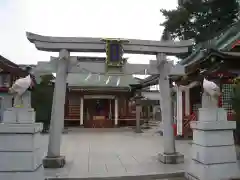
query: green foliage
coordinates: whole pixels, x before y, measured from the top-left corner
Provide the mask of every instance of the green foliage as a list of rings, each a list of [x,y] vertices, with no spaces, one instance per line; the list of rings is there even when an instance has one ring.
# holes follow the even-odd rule
[[[43,75],[45,76],[41,76],[41,80],[40,84],[36,84],[35,89],[32,93],[32,107],[35,109],[36,113],[36,122],[41,122],[44,124],[44,128],[48,128],[48,127],[50,123],[51,115],[52,104],[53,94],[53,90],[54,88],[51,81],[52,80],[55,78],[51,75]]]
[[[240,141],[240,79],[238,78],[237,77],[234,81],[233,89],[232,100],[231,99],[233,109],[235,113],[234,114],[234,119],[235,119],[237,124],[236,133],[236,137],[239,143]]]
[[[234,22],[238,19],[239,5],[235,0],[215,0],[207,1],[203,2],[202,0],[190,0],[185,3],[181,6],[176,9],[172,10],[166,10],[162,9],[161,13],[165,16],[166,20],[162,25],[167,29],[163,32],[169,32],[172,39],[176,38],[181,40],[192,39],[197,43],[206,41],[211,39],[216,36],[217,33],[221,31]]]

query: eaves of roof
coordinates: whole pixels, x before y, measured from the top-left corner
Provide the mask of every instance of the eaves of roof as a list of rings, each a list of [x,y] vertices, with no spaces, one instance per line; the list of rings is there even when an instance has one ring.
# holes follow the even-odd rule
[[[188,65],[194,63],[204,57],[204,53],[207,49],[212,48],[219,50],[223,50],[225,51],[230,50],[234,42],[240,38],[240,34],[239,30],[240,26],[240,21],[236,21],[238,22],[234,23],[226,28],[222,31],[218,33],[218,36],[206,42],[200,44],[196,47],[195,51],[186,58],[179,62],[182,65]]]

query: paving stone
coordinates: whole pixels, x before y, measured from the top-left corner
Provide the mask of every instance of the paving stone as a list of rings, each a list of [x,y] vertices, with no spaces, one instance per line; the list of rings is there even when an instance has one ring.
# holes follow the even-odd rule
[[[156,132],[152,130],[145,131],[145,133],[137,134],[132,131],[126,130],[127,131],[119,130],[115,131],[99,130],[94,131],[92,128],[89,132],[85,129],[82,131],[77,129],[71,131],[67,134],[63,134],[61,150],[62,155],[66,156],[67,163],[64,168],[53,170],[45,169],[45,176],[48,177],[78,178],[101,177],[110,177],[133,176],[157,174],[169,174],[178,172],[183,173],[184,172],[185,164],[171,165],[164,165],[157,161],[157,154],[163,151],[163,137],[156,135]],[[189,141],[185,140],[176,140],[176,147],[177,151],[185,155],[185,158],[189,158],[189,147],[190,149]],[[48,141],[48,135],[43,135],[46,142]],[[175,179],[168,179],[170,180],[182,180],[181,178]],[[184,159],[186,164],[189,159]]]

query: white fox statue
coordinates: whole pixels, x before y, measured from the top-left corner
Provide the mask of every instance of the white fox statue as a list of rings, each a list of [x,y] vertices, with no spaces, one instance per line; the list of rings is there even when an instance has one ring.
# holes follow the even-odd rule
[[[13,84],[11,88],[9,88],[9,93],[14,95],[14,107],[20,107],[24,106],[23,103],[23,96],[28,89],[32,87],[33,83],[30,75],[29,75],[24,78],[20,78],[16,80]]]

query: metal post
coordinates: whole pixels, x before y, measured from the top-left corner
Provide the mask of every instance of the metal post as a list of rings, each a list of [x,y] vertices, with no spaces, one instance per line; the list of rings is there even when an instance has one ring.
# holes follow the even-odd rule
[[[141,118],[141,99],[138,97],[137,96],[135,101],[136,101],[135,105],[136,103],[136,127],[135,132],[138,133],[142,133],[140,122]]]
[[[82,96],[80,99],[80,125],[83,125],[84,122],[83,119],[84,105],[84,99]]]
[[[183,134],[183,93],[182,91],[178,86],[177,91],[177,117],[176,119],[177,123],[176,121],[177,125],[177,135],[182,136]]]
[[[117,126],[118,124],[118,100],[116,96],[115,101],[115,114],[114,125]]]

